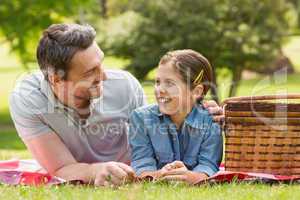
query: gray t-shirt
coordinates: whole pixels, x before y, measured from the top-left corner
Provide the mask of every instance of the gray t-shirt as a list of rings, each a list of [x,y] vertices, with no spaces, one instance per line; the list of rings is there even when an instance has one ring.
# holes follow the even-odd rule
[[[24,140],[37,137],[43,134],[50,133],[57,134],[78,162],[84,162],[89,163],[111,161],[129,162],[129,149],[127,137],[128,127],[128,121],[130,113],[136,108],[146,104],[145,96],[142,88],[140,84],[130,73],[119,70],[106,70],[107,79],[103,83],[103,94],[99,99],[94,99],[90,106],[91,114],[86,120],[81,120],[78,115],[74,110],[63,105],[56,99],[48,83],[41,72],[37,72],[29,75],[18,82],[10,97],[10,112],[19,136]]]

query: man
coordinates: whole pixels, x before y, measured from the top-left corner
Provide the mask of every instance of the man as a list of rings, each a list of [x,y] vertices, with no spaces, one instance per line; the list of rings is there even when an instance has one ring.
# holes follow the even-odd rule
[[[111,184],[119,185],[135,174],[128,164],[130,163],[127,137],[128,119],[131,112],[136,108],[146,104],[142,87],[134,77],[127,72],[119,70],[104,70],[103,63],[104,54],[94,40],[96,34],[94,29],[88,25],[68,24],[53,24],[45,30],[37,48],[37,59],[41,71],[27,76],[17,84],[10,97],[10,111],[18,133],[36,160],[51,174],[67,180],[81,180],[86,183],[102,186]],[[207,104],[212,113],[219,113],[220,109],[214,102],[208,102]]]

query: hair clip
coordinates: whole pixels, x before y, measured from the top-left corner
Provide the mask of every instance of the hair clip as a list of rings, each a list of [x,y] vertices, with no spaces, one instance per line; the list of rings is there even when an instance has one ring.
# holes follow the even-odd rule
[[[196,78],[193,82],[193,84],[196,84],[202,81],[203,76],[204,72],[203,69],[202,69]]]

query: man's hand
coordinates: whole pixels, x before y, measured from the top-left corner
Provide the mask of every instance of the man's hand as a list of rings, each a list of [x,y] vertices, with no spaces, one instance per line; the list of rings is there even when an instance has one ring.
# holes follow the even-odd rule
[[[211,100],[207,101],[204,101],[203,104],[204,108],[206,108],[211,115],[212,113],[214,121],[217,122],[221,123],[223,122],[225,117],[223,108],[218,105],[215,101]]]
[[[91,174],[91,180],[94,181],[94,185],[99,186],[119,186],[126,183],[126,182],[130,182],[134,180],[135,174],[132,168],[129,166],[125,164],[117,162],[107,162],[103,163],[99,163],[93,164],[91,166],[92,173]]]

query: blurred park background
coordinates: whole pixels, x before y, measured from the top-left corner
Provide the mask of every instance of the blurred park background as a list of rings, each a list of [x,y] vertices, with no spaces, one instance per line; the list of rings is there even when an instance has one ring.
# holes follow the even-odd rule
[[[106,68],[124,69],[132,72],[142,83],[150,103],[154,102],[152,92],[155,69],[161,56],[169,50],[189,48],[199,51],[209,59],[213,65],[215,78],[214,83],[217,87],[212,91],[208,98],[212,98],[219,102],[230,96],[271,94],[299,92],[300,80],[300,0],[84,0],[0,0],[0,160],[18,158],[31,158],[24,145],[18,137],[9,114],[8,103],[8,97],[18,78],[38,68],[35,57],[36,46],[43,30],[53,23],[79,23],[92,25],[97,31],[97,41],[106,54],[105,63]],[[196,188],[184,187],[170,185],[154,185],[150,184],[129,186],[117,191],[112,189],[105,190],[67,186],[44,188],[8,187],[0,186],[0,199],[67,199],[82,198],[87,199],[103,197],[105,199],[181,199],[185,198],[226,199],[300,199],[300,191],[298,186],[266,185],[239,185],[235,184]]]
[[[106,68],[124,69],[132,72],[142,83],[150,103],[154,102],[153,95],[153,80],[157,64],[161,56],[169,50],[189,48],[199,51],[210,60],[214,68],[215,79],[214,84],[218,86],[210,92],[209,97],[219,102],[230,96],[252,95],[299,92],[300,80],[300,0],[150,0],[88,0],[84,1],[76,0],[45,1],[39,0],[0,0],[0,159],[19,158],[25,158],[30,157],[23,144],[18,138],[9,115],[8,102],[8,97],[18,78],[38,68],[35,57],[36,46],[43,30],[53,23],[72,23],[91,24],[97,31],[97,41],[106,54],[105,63]]]

